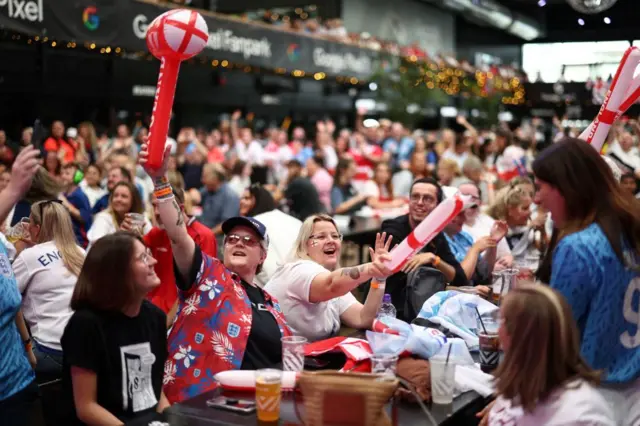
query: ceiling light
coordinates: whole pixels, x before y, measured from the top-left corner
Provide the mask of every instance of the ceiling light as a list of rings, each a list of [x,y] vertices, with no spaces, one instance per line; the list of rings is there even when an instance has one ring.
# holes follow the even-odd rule
[[[585,21],[581,18],[578,19],[578,23],[580,26],[584,26],[585,25]]]
[[[608,17],[604,17],[604,22],[605,24],[609,24],[611,23],[611,19]]]
[[[538,2],[538,6],[540,7],[544,7],[546,4],[546,0],[539,0]]]

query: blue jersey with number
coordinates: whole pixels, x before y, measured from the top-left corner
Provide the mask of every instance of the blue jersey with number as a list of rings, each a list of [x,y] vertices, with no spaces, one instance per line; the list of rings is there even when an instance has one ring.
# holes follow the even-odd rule
[[[558,244],[553,254],[551,286],[563,294],[571,307],[581,333],[581,353],[591,367],[605,372],[604,381],[611,383],[628,383],[640,377],[640,274],[628,266],[639,266],[638,256],[630,250],[625,251],[627,267],[619,260],[598,224],[593,224],[583,230],[563,238]]]
[[[0,402],[7,399],[22,390],[36,378],[28,361],[23,344],[15,323],[15,318],[21,305],[21,298],[13,271],[4,245],[0,242],[0,343],[2,347],[0,351]]]

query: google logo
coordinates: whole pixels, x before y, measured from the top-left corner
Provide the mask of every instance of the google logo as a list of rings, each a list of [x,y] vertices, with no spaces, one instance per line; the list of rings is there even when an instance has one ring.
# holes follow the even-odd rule
[[[82,19],[84,24],[88,29],[92,31],[96,30],[99,26],[100,20],[99,16],[97,14],[97,8],[93,6],[86,7],[83,12],[83,16]]]

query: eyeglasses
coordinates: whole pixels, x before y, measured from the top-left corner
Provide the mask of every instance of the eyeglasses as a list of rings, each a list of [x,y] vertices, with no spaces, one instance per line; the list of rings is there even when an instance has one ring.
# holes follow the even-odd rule
[[[139,254],[138,260],[142,261],[145,265],[149,266],[150,262],[151,264],[151,259],[153,259],[153,257],[150,249],[146,249],[145,252],[140,255]]]
[[[243,236],[235,234],[231,234],[226,237],[225,242],[231,245],[237,245],[242,241],[243,244],[249,247],[255,247],[260,245],[260,241],[252,236],[247,235]]]
[[[426,204],[432,204],[437,202],[436,198],[430,195],[416,194],[412,194],[410,197],[410,201],[417,204],[418,203],[423,202]]]
[[[61,201],[57,199],[53,199],[51,200],[47,200],[43,201],[38,204],[38,208],[40,221],[41,223],[43,219],[44,206],[47,205],[54,203],[62,205],[62,201]]]
[[[311,235],[309,239],[321,242],[327,241],[329,239],[333,240],[342,241],[343,239],[343,235],[338,233],[330,233],[332,234],[320,233],[322,234],[317,234]]]

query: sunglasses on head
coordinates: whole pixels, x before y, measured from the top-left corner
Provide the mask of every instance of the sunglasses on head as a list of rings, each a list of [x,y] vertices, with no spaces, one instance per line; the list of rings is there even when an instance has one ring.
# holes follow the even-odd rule
[[[40,220],[43,218],[44,206],[54,203],[62,205],[62,201],[61,201],[57,199],[52,199],[54,200],[47,200],[43,201],[38,204],[38,208]]]

